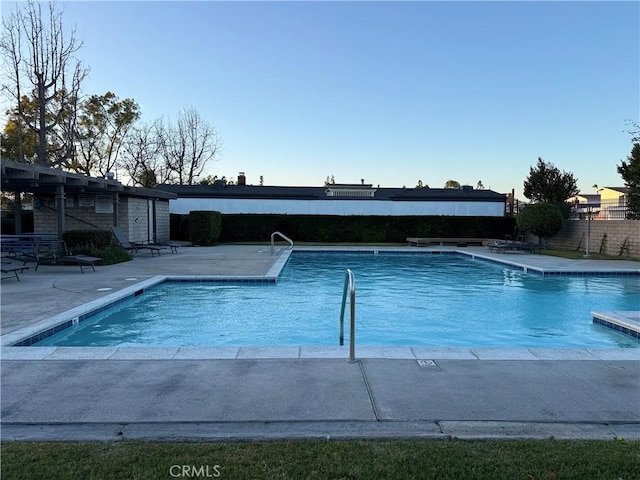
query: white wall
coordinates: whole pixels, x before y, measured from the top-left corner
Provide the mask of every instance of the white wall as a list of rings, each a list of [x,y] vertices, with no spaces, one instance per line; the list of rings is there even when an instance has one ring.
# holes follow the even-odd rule
[[[484,216],[503,216],[505,207],[502,202],[438,201],[422,201],[418,202],[404,201],[346,200],[272,200],[213,198],[204,199],[192,198],[180,198],[170,201],[170,213],[186,214],[193,210],[211,210],[218,211],[224,214],[240,214],[244,213],[263,214],[350,215],[392,215],[396,216],[427,215]]]

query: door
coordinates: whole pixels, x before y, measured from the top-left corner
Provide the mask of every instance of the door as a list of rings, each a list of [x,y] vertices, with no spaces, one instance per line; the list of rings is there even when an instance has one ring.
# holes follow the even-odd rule
[[[148,242],[155,243],[155,203],[153,199],[147,199],[148,213]]]

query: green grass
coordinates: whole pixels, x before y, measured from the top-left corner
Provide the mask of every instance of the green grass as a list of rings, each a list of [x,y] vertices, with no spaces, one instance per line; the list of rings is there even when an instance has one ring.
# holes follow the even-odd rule
[[[208,468],[209,478],[236,479],[455,479],[491,480],[594,479],[629,480],[640,478],[640,442],[620,440],[602,441],[461,441],[412,440],[408,441],[290,441],[286,442],[186,444],[122,442],[60,443],[2,442],[2,478],[19,479],[155,479],[188,478],[172,476],[185,465],[201,470],[187,470],[192,478],[204,478]]]
[[[584,251],[568,250],[542,250],[541,253],[545,255],[560,257],[570,259],[584,259]],[[597,253],[591,253],[589,258],[595,260],[623,260],[640,261],[640,259],[631,257],[616,256],[608,255]]]

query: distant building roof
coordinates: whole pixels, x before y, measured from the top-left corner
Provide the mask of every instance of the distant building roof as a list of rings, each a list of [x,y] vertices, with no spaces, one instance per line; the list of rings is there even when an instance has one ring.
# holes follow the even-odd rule
[[[601,198],[600,194],[579,194],[572,197],[570,197],[569,201],[573,203],[577,198],[581,203],[596,203],[600,202]]]
[[[616,191],[625,195],[629,193],[629,188],[627,187],[602,187],[602,188],[611,190]]]
[[[227,198],[250,199],[313,200],[359,200],[363,201],[374,200],[401,201],[453,201],[504,202],[507,196],[490,190],[476,190],[468,186],[462,189],[406,188],[377,188],[370,185],[362,185],[330,184],[318,187],[298,186],[265,186],[243,185],[227,185],[219,183],[212,185],[173,185],[165,184],[157,186],[156,189],[176,194],[178,198]],[[362,190],[372,193],[372,195],[362,196]],[[336,190],[340,190],[340,195],[332,195]]]

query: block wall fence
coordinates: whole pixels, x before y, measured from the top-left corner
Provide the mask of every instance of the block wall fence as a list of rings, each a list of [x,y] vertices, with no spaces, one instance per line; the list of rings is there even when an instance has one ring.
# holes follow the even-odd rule
[[[615,256],[640,258],[640,220],[592,220],[590,230],[589,253],[600,253]],[[561,231],[554,236],[548,239],[547,244],[552,249],[586,251],[588,220],[566,220]],[[536,236],[532,236],[531,241],[537,241]]]

